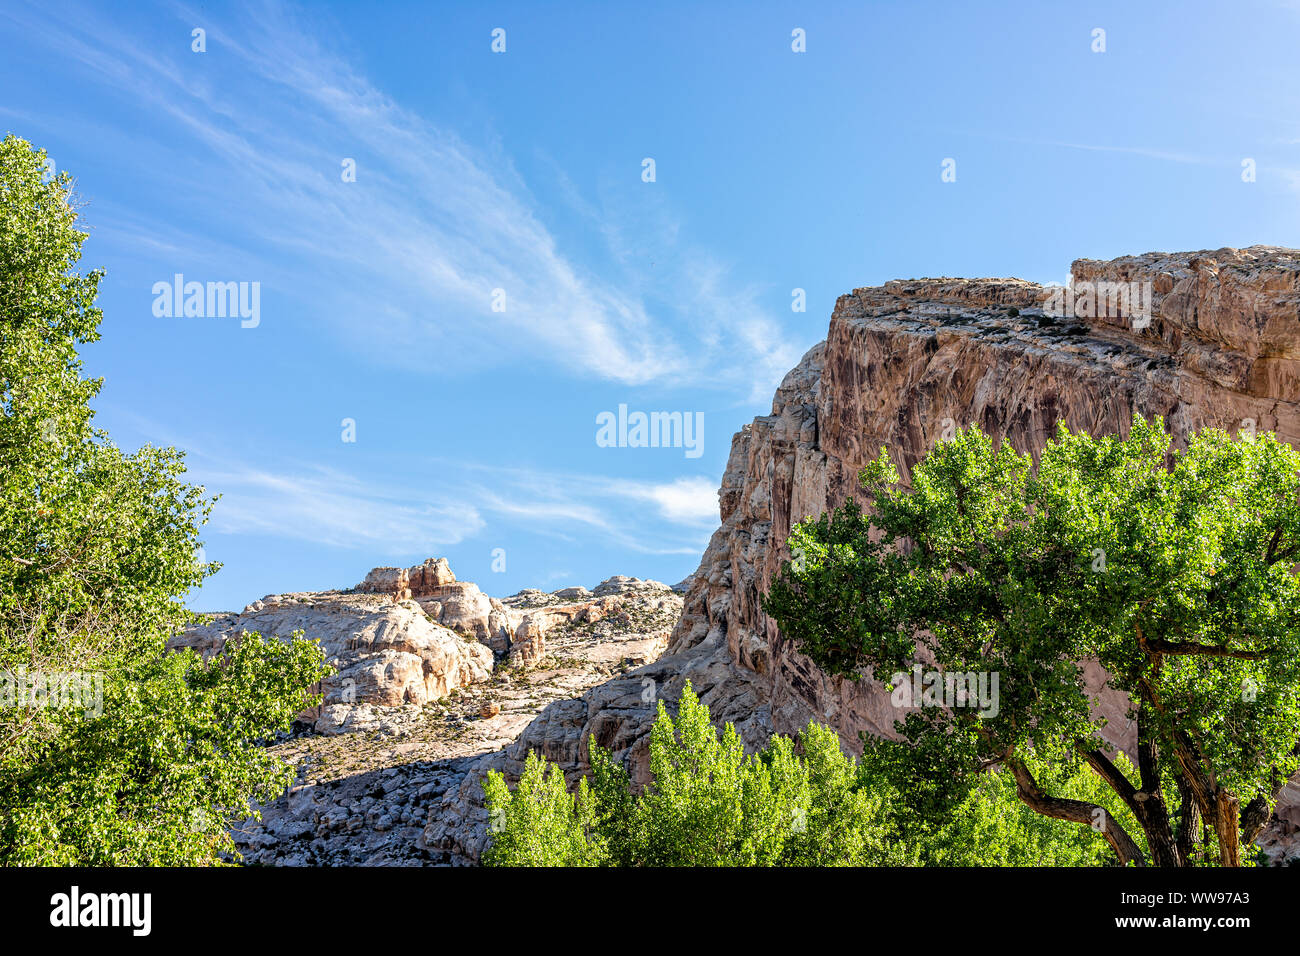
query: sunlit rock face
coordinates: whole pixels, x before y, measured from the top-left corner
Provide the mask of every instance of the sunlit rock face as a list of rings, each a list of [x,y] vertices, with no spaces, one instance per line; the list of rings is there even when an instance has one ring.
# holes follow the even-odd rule
[[[792,522],[841,505],[857,488],[857,473],[884,446],[903,475],[951,428],[973,423],[1024,452],[1041,450],[1059,421],[1094,434],[1124,434],[1134,412],[1163,416],[1179,447],[1195,428],[1271,431],[1300,448],[1300,251],[1255,246],[1248,249],[1075,261],[1072,269],[1073,315],[1060,316],[1061,291],[1018,280],[915,279],[855,291],[838,299],[823,351],[812,351],[781,388],[772,413],[737,436],[739,472],[723,479],[723,519],[729,548],[706,555],[674,642],[687,641],[703,620],[724,625],[735,662],[772,677],[771,704],[775,729],[788,733],[812,717],[833,722],[849,742],[862,730],[887,733],[897,715],[875,690],[827,678],[783,640],[759,607],[759,597],[779,568]],[[1119,697],[1101,699],[1117,744],[1130,744],[1133,732]],[[1127,310],[1113,291],[1117,286],[1136,291]]]
[[[493,671],[493,652],[486,646],[433,622],[414,601],[364,593],[331,591],[268,595],[238,613],[218,616],[206,623],[188,629],[168,642],[173,649],[188,649],[209,655],[220,652],[226,642],[248,632],[289,641],[299,631],[305,638],[318,640],[334,672],[317,689],[323,694],[322,705],[298,716],[302,722],[335,721],[333,708],[367,703],[384,706],[421,705],[441,698],[462,687],[487,679]]]
[[[684,611],[663,657],[575,700],[558,702],[539,715],[502,760],[509,769],[531,748],[540,750],[575,774],[584,768],[589,735],[625,758],[636,778],[645,779],[648,735],[657,699],[675,700],[687,678],[718,720],[734,722],[749,746],[760,746],[772,732],[795,733],[812,718],[836,728],[849,748],[858,749],[858,733],[890,734],[899,712],[879,688],[828,677],[789,644],[761,609],[761,596],[788,553],[785,543],[793,522],[840,506],[856,489],[859,470],[885,446],[903,475],[950,429],[974,423],[1023,451],[1041,449],[1059,421],[1094,434],[1126,433],[1133,412],[1163,416],[1180,447],[1189,432],[1209,424],[1232,431],[1270,431],[1300,447],[1300,251],[1271,247],[1175,254],[1151,253],[1107,261],[1077,260],[1066,290],[1012,279],[917,279],[854,290],[837,300],[826,340],[809,351],[778,388],[770,415],[757,418],[735,435],[719,493],[721,521],[696,572],[685,583]],[[1104,692],[1097,702],[1114,744],[1131,747],[1134,731],[1121,696]],[[477,819],[471,811],[455,831],[465,850],[482,844],[467,830]],[[1272,826],[1295,829],[1300,817],[1286,803]],[[1090,685],[1097,686],[1104,675],[1094,666],[1086,670]]]

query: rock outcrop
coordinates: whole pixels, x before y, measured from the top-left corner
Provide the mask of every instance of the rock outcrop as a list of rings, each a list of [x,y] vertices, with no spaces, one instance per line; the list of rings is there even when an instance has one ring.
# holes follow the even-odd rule
[[[323,705],[300,715],[300,720],[331,732],[347,726],[347,709],[363,704],[393,707],[404,705],[419,706],[443,697],[454,690],[488,678],[493,668],[493,653],[485,646],[432,622],[415,601],[397,600],[374,594],[331,592],[270,595],[246,607],[242,613],[218,616],[206,624],[188,629],[170,641],[171,649],[185,648],[208,655],[219,652],[227,641],[247,631],[288,641],[296,631],[319,641],[336,672],[322,683]]]
[[[574,622],[591,623],[621,610],[620,596],[634,591],[644,581],[619,574],[603,582],[593,592],[584,587],[570,587],[551,593],[528,589],[506,600],[489,597],[474,583],[457,581],[445,558],[431,559],[411,568],[381,567],[372,569],[355,591],[389,596],[395,601],[414,600],[432,621],[459,634],[471,637],[490,648],[498,659],[505,658],[513,665],[528,665],[541,658],[545,649],[545,633],[555,626]]]
[[[838,299],[824,346],[810,352],[779,390],[773,412],[736,436],[722,495],[723,541],[731,543],[707,556],[690,591],[672,649],[706,627],[722,627],[736,665],[770,677],[773,730],[790,733],[814,718],[832,723],[848,743],[862,731],[888,733],[897,714],[870,687],[828,678],[787,643],[760,609],[760,597],[787,554],[785,542],[794,521],[837,507],[856,491],[858,471],[885,446],[903,476],[951,427],[977,423],[997,441],[1005,438],[1020,451],[1041,449],[1060,421],[1095,434],[1125,434],[1133,412],[1163,416],[1181,447],[1190,431],[1206,426],[1271,432],[1300,447],[1300,252],[1257,247],[1243,250],[1127,257],[1106,263],[1080,259],[1072,267],[1073,284],[1152,282],[1148,325],[1120,309],[1079,308],[1074,319],[1052,318],[1042,309],[1052,290],[1017,280],[915,280],[855,291]],[[1117,746],[1132,745],[1133,729],[1118,699],[1102,700]]]
[[[434,595],[437,588],[457,583],[446,558],[429,558],[422,564],[408,568],[388,567],[379,567],[372,569],[355,589],[360,592],[392,595],[396,600],[426,598]]]
[[[373,568],[352,591],[301,592],[266,596],[238,613],[216,616],[175,636],[168,644],[172,650],[186,649],[210,656],[221,651],[227,641],[249,631],[288,641],[296,632],[320,642],[335,673],[321,684],[322,705],[299,715],[320,734],[372,729],[401,716],[377,717],[375,708],[419,707],[489,677],[497,663],[516,669],[536,666],[546,657],[548,636],[610,619],[612,630],[624,635],[635,630],[633,624],[680,607],[680,598],[664,584],[623,576],[612,577],[592,591],[579,587],[551,593],[528,590],[503,600],[488,597],[472,582],[457,582],[445,558],[429,559],[414,568]],[[661,644],[643,661],[658,656]]]
[[[838,298],[826,341],[812,348],[779,386],[770,413],[736,433],[719,493],[721,521],[696,572],[685,581],[684,611],[662,658],[575,698],[548,706],[511,746],[485,763],[515,773],[528,749],[537,749],[575,775],[584,769],[589,735],[627,760],[636,779],[644,779],[648,734],[659,698],[674,702],[688,677],[717,720],[734,722],[748,746],[759,747],[773,731],[793,734],[813,718],[838,730],[847,747],[857,749],[859,733],[890,734],[898,713],[878,688],[828,677],[789,644],[761,610],[761,596],[787,554],[785,541],[794,522],[839,506],[856,490],[857,472],[885,446],[903,475],[951,428],[974,423],[1023,451],[1041,448],[1060,420],[1094,434],[1125,433],[1134,412],[1163,416],[1181,446],[1190,431],[1204,426],[1271,432],[1300,447],[1300,251],[1267,247],[1178,254],[1149,254],[1106,261],[1078,260],[1072,265],[1071,315],[1059,315],[1057,290],[1016,279],[919,279],[859,289]],[[431,810],[425,843],[473,860],[485,841],[481,798],[468,782]],[[1300,853],[1294,820],[1300,793],[1290,788],[1263,842],[1277,858]],[[1110,691],[1098,698],[1114,745],[1130,749],[1135,735],[1122,698]],[[1132,299],[1110,294],[1118,283],[1143,292]]]
[[[409,568],[378,567],[371,570],[355,590],[359,592],[380,594],[392,597],[395,601],[415,600],[433,621],[455,632],[472,637],[489,647],[499,657],[508,652],[514,628],[519,621],[511,622],[501,601],[487,596],[473,582],[458,582],[445,558],[430,558],[421,564]]]
[[[286,794],[262,808],[263,820],[247,820],[234,835],[247,862],[271,865],[377,865],[464,862],[468,859],[449,839],[446,848],[423,839],[430,817],[456,822],[465,818],[442,811],[449,795],[478,790],[487,767],[547,706],[579,696],[587,689],[658,658],[681,611],[681,596],[658,582],[624,578],[606,588],[599,600],[584,588],[550,593],[530,590],[502,600],[501,605],[540,631],[540,654],[526,663],[500,660],[492,674],[421,705],[387,705],[365,701],[348,706],[327,705],[310,732],[301,732],[270,745],[275,754],[298,766],[299,778]],[[540,610],[550,617],[532,618]]]

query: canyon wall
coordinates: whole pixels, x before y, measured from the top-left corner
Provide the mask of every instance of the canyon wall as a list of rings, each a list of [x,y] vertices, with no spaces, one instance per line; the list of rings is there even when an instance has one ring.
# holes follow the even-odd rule
[[[847,746],[857,750],[860,731],[887,735],[900,715],[879,688],[827,677],[785,640],[761,609],[761,596],[788,553],[785,542],[793,522],[839,506],[856,491],[858,471],[885,446],[903,475],[951,428],[973,423],[1022,451],[1040,449],[1060,421],[1094,434],[1125,433],[1133,412],[1163,416],[1180,447],[1189,431],[1206,426],[1272,432],[1300,448],[1300,252],[1272,246],[1073,262],[1070,315],[1056,315],[1062,291],[1015,279],[919,279],[854,290],[837,300],[826,341],[811,349],[778,388],[770,415],[757,418],[735,435],[719,494],[721,522],[696,573],[688,580],[682,617],[662,658],[575,698],[549,706],[492,765],[514,772],[529,749],[538,749],[574,774],[584,768],[589,734],[627,760],[636,779],[645,780],[648,735],[657,700],[675,701],[687,678],[718,720],[734,722],[749,747],[761,746],[772,732],[794,733],[812,719],[836,728]],[[482,806],[468,785],[457,797],[458,825],[434,824],[426,837],[472,857],[484,838],[465,829]],[[1133,734],[1122,697],[1104,692],[1097,706],[1109,716],[1112,743],[1130,747]],[[1145,295],[1097,301],[1100,284],[1136,283]],[[1300,795],[1292,793],[1278,806],[1281,825],[1300,829]]]
[[[738,664],[770,674],[774,730],[791,732],[813,717],[836,726],[848,743],[862,730],[886,732],[898,715],[874,689],[828,678],[787,644],[759,608],[759,596],[787,554],[784,542],[794,521],[839,506],[856,490],[859,469],[884,446],[904,476],[950,427],[974,423],[1022,451],[1042,448],[1060,420],[1094,434],[1126,433],[1133,412],[1163,416],[1179,447],[1190,431],[1207,426],[1272,432],[1300,448],[1300,252],[1259,247],[1173,255],[1150,254],[1105,262],[1078,260],[1071,269],[1076,291],[1091,283],[1151,283],[1150,315],[1142,317],[1117,309],[1096,317],[1082,300],[1074,317],[1053,319],[1042,311],[1053,291],[1015,280],[918,280],[855,291],[838,299],[822,356],[804,360],[822,367],[814,386],[787,397],[778,422],[756,421],[751,430],[743,488],[735,498],[733,538],[764,542],[753,556],[734,548],[729,555],[733,584],[725,627]],[[1132,732],[1119,697],[1103,698],[1117,745],[1130,744]],[[682,628],[718,599],[688,592]]]

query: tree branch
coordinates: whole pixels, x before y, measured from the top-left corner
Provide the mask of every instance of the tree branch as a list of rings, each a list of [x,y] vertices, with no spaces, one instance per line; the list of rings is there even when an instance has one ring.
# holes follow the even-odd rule
[[[1271,815],[1270,803],[1275,801],[1287,782],[1287,776],[1274,767],[1271,791],[1271,801],[1263,795],[1257,796],[1242,808],[1240,818],[1241,838],[1244,843],[1252,843],[1267,823]],[[1292,756],[1300,755],[1300,741],[1290,751]]]
[[[1008,756],[1007,765],[1016,779],[1018,798],[1033,810],[1041,815],[1095,827],[1100,823],[1100,833],[1116,853],[1122,865],[1145,866],[1145,859],[1140,848],[1123,827],[1103,807],[1084,801],[1051,797],[1043,793],[1027,766],[1018,758]]]
[[[1270,566],[1276,559],[1278,546],[1280,542],[1283,529],[1282,523],[1280,522],[1276,528],[1268,546],[1265,559],[1266,566]]]
[[[1120,797],[1135,815],[1141,813],[1136,798],[1137,791],[1128,779],[1100,749],[1083,749],[1081,741],[1076,744],[1080,754],[1089,765]]]

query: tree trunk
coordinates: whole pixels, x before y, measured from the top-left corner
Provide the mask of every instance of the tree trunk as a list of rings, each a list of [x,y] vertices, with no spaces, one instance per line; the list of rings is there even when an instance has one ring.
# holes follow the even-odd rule
[[[1134,795],[1134,802],[1139,806],[1136,814],[1146,836],[1154,865],[1161,867],[1177,867],[1186,864],[1179,852],[1164,798],[1157,745],[1150,734],[1150,701],[1142,700],[1137,717],[1138,743],[1138,766],[1142,790]]]
[[[1148,846],[1151,852],[1153,865],[1160,867],[1178,867],[1186,865],[1171,827],[1167,810],[1162,797],[1158,794],[1140,793],[1137,798],[1143,807],[1143,812],[1137,815],[1139,822],[1147,839]]]
[[[1240,855],[1239,828],[1240,815],[1239,798],[1224,789],[1219,789],[1216,794],[1217,815],[1214,822],[1219,844],[1220,865],[1226,867],[1240,867],[1241,863]]]
[[[1177,781],[1182,814],[1177,839],[1179,854],[1185,865],[1192,866],[1192,857],[1200,825],[1200,811],[1185,776],[1179,775]]]

